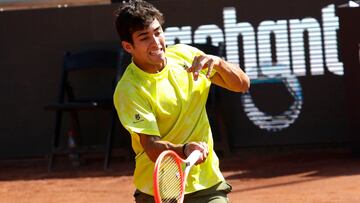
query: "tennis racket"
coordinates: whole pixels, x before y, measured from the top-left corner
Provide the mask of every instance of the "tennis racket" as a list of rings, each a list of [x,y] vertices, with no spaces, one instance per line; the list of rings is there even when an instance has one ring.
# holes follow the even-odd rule
[[[162,152],[159,156],[156,161],[153,176],[154,199],[156,203],[182,203],[184,199],[185,185],[187,177],[191,167],[194,165],[201,155],[200,151],[196,150],[191,153],[186,160],[183,159],[172,150],[167,150]]]

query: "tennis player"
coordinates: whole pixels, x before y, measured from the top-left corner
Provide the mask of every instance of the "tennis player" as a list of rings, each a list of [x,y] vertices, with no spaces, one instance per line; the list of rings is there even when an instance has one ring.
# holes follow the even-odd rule
[[[231,191],[231,187],[225,180],[219,168],[219,160],[213,149],[213,139],[205,107],[210,85],[214,84],[235,92],[244,92],[248,90],[250,84],[248,76],[236,65],[230,63],[216,56],[208,55],[193,47],[182,44],[167,47],[162,26],[164,21],[163,14],[150,3],[140,0],[133,0],[128,3],[123,3],[116,13],[116,26],[123,49],[132,55],[132,62],[125,71],[114,92],[114,104],[117,110],[121,123],[131,133],[132,145],[135,155],[136,165],[134,173],[134,181],[136,188],[134,195],[136,202],[153,202],[153,176],[154,163],[161,152],[165,150],[172,150],[185,159],[192,151],[197,150],[201,151],[201,155],[195,166],[191,169],[186,183],[185,202],[209,202],[213,203],[228,202],[227,194]]]

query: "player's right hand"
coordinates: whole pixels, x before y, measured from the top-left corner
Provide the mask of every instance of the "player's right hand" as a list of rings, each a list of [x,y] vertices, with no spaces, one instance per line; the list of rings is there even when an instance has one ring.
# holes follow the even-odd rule
[[[184,154],[186,157],[190,155],[194,150],[198,150],[202,153],[201,154],[198,160],[195,164],[200,164],[206,161],[206,159],[209,153],[209,151],[207,143],[203,142],[189,142],[188,144],[187,142],[184,150]]]

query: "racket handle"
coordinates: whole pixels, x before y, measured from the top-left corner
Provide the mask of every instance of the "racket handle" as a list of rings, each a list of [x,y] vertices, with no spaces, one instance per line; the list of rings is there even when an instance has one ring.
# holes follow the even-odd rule
[[[201,152],[198,150],[194,150],[188,157],[186,160],[186,164],[187,166],[191,166],[195,164],[198,160],[200,158]]]

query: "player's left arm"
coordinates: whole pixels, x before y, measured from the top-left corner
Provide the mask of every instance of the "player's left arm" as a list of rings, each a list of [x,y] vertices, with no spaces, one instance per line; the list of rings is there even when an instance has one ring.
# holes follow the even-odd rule
[[[206,76],[210,79],[212,83],[232,91],[237,92],[245,92],[249,89],[250,85],[250,79],[240,67],[234,64],[228,62],[221,58],[217,56],[211,55],[199,55],[194,58],[192,65],[188,70],[188,72],[192,72],[194,76],[194,80],[197,80],[199,73],[202,69],[208,69]],[[210,74],[214,68],[217,72],[210,78]]]

